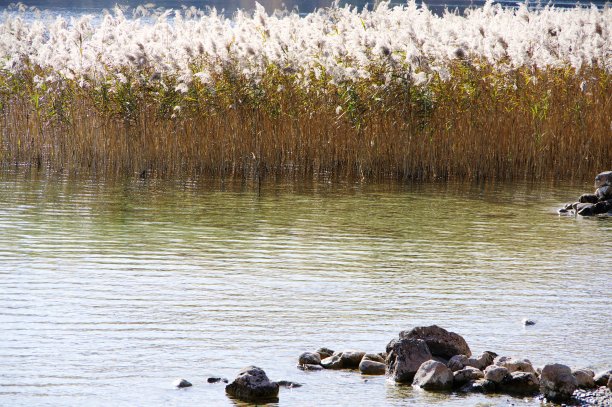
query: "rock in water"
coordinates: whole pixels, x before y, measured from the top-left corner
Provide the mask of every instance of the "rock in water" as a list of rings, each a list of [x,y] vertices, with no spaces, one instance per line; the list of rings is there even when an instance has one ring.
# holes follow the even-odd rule
[[[524,396],[538,394],[539,386],[539,381],[535,373],[516,371],[504,377],[499,386],[501,391],[510,394]]]
[[[334,370],[343,369],[344,367],[343,362],[341,358],[341,354],[337,354],[330,357],[326,358],[321,361],[321,366],[326,369],[330,369]]]
[[[304,352],[299,357],[298,364],[301,365],[318,365],[321,363],[321,359],[318,353]]]
[[[454,379],[452,371],[447,366],[440,362],[431,360],[425,362],[421,365],[416,373],[412,384],[415,386],[420,387],[426,390],[447,390],[452,388]]]
[[[595,387],[594,373],[591,369],[576,369],[572,371],[573,376],[577,379],[577,388],[588,389]]]
[[[191,387],[192,385],[192,383],[191,383],[185,379],[177,379],[173,382],[173,386],[177,388],[182,388]]]
[[[334,350],[325,347],[321,347],[315,352],[320,355],[320,359],[324,359],[333,356],[334,352]]]
[[[596,385],[601,386],[606,386],[608,382],[609,378],[612,374],[612,370],[607,370],[609,371],[604,371],[599,373],[594,376],[594,381]]]
[[[560,364],[548,364],[543,367],[540,377],[540,392],[549,400],[557,402],[568,401],[577,387],[577,383],[576,379],[572,374],[571,369],[567,366]]]
[[[605,172],[599,173],[595,178],[595,182],[594,184],[595,188],[599,188],[604,186],[608,186],[612,185],[612,171],[607,171]]]
[[[343,368],[348,369],[358,369],[361,361],[365,354],[365,352],[350,350],[346,350],[348,351],[343,351],[340,355],[343,367]]]
[[[492,382],[496,384],[500,384],[506,377],[510,375],[508,369],[502,366],[491,365],[486,368],[484,372],[484,378],[487,380]]]
[[[385,364],[385,359],[382,355],[373,353],[366,353],[363,358],[362,361],[365,360],[374,361]]]
[[[241,370],[236,378],[233,382],[226,386],[226,393],[238,399],[249,402],[278,402],[278,397],[279,387],[278,383],[270,381],[263,369],[255,366],[250,366]]]
[[[535,370],[532,365],[530,361],[526,359],[516,359],[509,357],[503,356],[499,356],[494,359],[493,364],[497,366],[501,366],[506,368],[510,373],[515,372],[528,372],[535,373]]]
[[[597,194],[582,194],[579,198],[578,202],[583,203],[597,203],[599,200]]]
[[[523,324],[526,326],[532,326],[536,324],[537,323],[533,320],[527,319],[523,319]]]
[[[411,383],[420,366],[425,362],[431,359],[432,355],[425,341],[420,339],[399,338],[401,339],[393,340],[387,345],[387,357],[386,361],[387,367],[387,375],[397,382]]]
[[[467,343],[461,335],[446,330],[436,325],[431,326],[417,327],[409,331],[404,331],[400,332],[400,338],[419,339],[424,340],[433,356],[438,356],[449,359],[456,355],[464,355],[468,357],[472,355],[471,351]]]
[[[471,381],[476,381],[476,380],[484,378],[484,373],[480,370],[474,367],[467,366],[462,369],[454,372],[453,375],[454,377],[453,384],[455,387],[459,387]]]
[[[359,369],[362,374],[367,375],[385,375],[386,367],[385,363],[370,360],[362,359],[359,365]]]
[[[599,188],[595,191],[595,196],[597,199],[594,203],[598,201],[602,201],[610,199],[612,199],[612,186],[607,185],[609,186],[603,186]]]

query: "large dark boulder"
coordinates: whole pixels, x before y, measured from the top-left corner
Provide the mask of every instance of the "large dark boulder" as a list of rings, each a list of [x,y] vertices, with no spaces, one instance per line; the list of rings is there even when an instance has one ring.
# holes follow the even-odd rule
[[[576,378],[577,382],[577,388],[588,389],[596,387],[594,379],[595,374],[591,369],[581,368],[572,370],[572,375]]]
[[[426,361],[432,358],[431,353],[425,341],[420,339],[404,338],[393,340],[387,345],[387,357],[386,361],[387,369],[387,375],[397,382],[407,383],[411,383],[420,366]]]
[[[343,360],[341,358],[341,354],[337,354],[332,356],[331,356],[322,360],[321,361],[321,366],[326,369],[338,370],[344,368]]]
[[[561,402],[569,400],[577,387],[577,380],[572,374],[571,369],[567,366],[560,364],[548,364],[543,367],[540,376],[540,391],[548,400],[556,402]]]
[[[467,343],[461,335],[446,330],[436,325],[431,326],[417,327],[409,331],[404,331],[400,332],[400,338],[415,339],[420,339],[425,341],[432,355],[449,359],[456,355],[464,355],[468,357],[472,355],[471,351]]]
[[[447,390],[452,388],[454,379],[452,371],[447,366],[440,362],[432,360],[428,360],[421,365],[417,371],[413,380],[413,386],[421,387],[426,390]]]
[[[278,383],[270,381],[263,369],[255,366],[250,366],[241,370],[236,378],[233,382],[226,386],[226,393],[231,396],[238,399],[249,402],[278,402],[278,397],[279,387]]]
[[[598,200],[598,201],[602,201],[612,199],[612,186],[604,186],[599,188],[595,191],[595,195]]]

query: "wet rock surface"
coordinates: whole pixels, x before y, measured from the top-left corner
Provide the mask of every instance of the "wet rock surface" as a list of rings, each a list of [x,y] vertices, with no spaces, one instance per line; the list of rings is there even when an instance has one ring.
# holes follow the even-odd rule
[[[464,385],[469,382],[484,378],[484,373],[480,370],[470,366],[467,366],[462,369],[454,372],[453,374],[454,378],[454,386],[459,387]]]
[[[185,379],[177,379],[173,382],[173,386],[180,389],[180,388],[184,388],[191,387],[192,385],[192,383],[191,383]]]
[[[387,346],[387,351],[388,355],[386,360],[387,368],[387,375],[395,381],[402,383],[411,383],[420,366],[425,362],[431,359],[432,355],[425,341],[421,339],[402,338],[391,341]]]
[[[343,368],[348,369],[358,369],[361,361],[365,354],[365,352],[350,350],[346,351],[343,351],[340,355]]]
[[[415,339],[420,339],[425,341],[430,351],[433,356],[438,356],[449,359],[456,355],[464,355],[468,357],[472,355],[470,348],[464,338],[460,335],[446,330],[436,325],[431,326],[417,327],[409,331],[404,331],[400,332],[400,338]]]
[[[577,383],[576,379],[572,374],[571,369],[567,366],[560,364],[548,364],[543,367],[540,377],[540,391],[548,400],[556,402],[561,402],[569,400],[577,387]]]
[[[362,374],[367,375],[384,375],[386,371],[386,364],[381,362],[363,359],[359,365],[359,369]]]
[[[307,352],[303,352],[299,357],[298,362],[299,365],[317,365],[321,363],[321,359],[318,353]]]
[[[249,402],[278,402],[279,383],[271,382],[263,369],[255,366],[250,366],[241,370],[236,378],[233,382],[227,385],[225,389],[228,395],[241,400]]]
[[[440,362],[431,360],[425,362],[420,366],[413,379],[413,385],[428,390],[448,390],[452,388],[454,379],[452,371],[444,364]]]
[[[539,390],[539,380],[535,373],[518,371],[517,372],[513,372],[506,376],[499,384],[499,390],[503,393],[522,396],[533,395],[537,394]]]

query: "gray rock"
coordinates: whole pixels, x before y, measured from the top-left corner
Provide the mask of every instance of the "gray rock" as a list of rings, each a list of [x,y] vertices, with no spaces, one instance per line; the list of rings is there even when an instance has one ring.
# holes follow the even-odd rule
[[[609,378],[612,374],[612,370],[607,370],[609,371],[604,371],[599,373],[594,376],[594,381],[597,386],[606,386]]]
[[[298,364],[301,365],[317,365],[321,363],[321,359],[318,353],[304,352],[299,357]]]
[[[456,355],[450,358],[450,359],[447,365],[451,370],[451,371],[455,372],[460,370],[463,369],[468,361],[468,357],[465,355],[459,354],[461,355]]]
[[[368,360],[363,358],[359,365],[359,369],[362,374],[367,375],[384,375],[386,371],[386,364],[378,361]]]
[[[594,215],[593,208],[594,208],[594,204],[588,203],[580,203],[576,206],[576,210],[579,215],[584,216],[592,216]]]
[[[612,199],[612,186],[607,185],[609,186],[603,186],[599,188],[595,191],[595,197],[600,201],[609,200],[607,199]],[[597,202],[596,200],[595,203]]]
[[[343,368],[348,369],[358,369],[361,361],[366,352],[359,351],[350,350],[344,351],[340,355],[343,366]]]
[[[278,383],[270,381],[263,369],[255,366],[250,366],[241,370],[236,378],[233,382],[226,386],[226,393],[232,397],[245,401],[252,402],[278,402],[278,397],[279,387]]]
[[[477,379],[479,380],[469,382],[460,388],[460,392],[473,393],[481,393],[485,394],[492,393],[496,391],[496,384],[490,380],[482,379]]]
[[[595,182],[594,184],[595,188],[599,188],[604,186],[608,186],[612,185],[612,171],[605,171],[607,172],[602,172],[598,174],[595,178]]]
[[[431,359],[432,355],[425,341],[420,339],[401,338],[391,341],[387,346],[387,357],[386,361],[387,369],[387,375],[397,382],[411,383],[417,371],[423,362]]]
[[[324,347],[317,349],[316,353],[319,354],[320,358],[320,359],[324,359],[328,357],[333,356],[334,352],[334,351],[328,348]]]
[[[527,372],[536,373],[530,361],[526,359],[517,359],[510,357],[503,356],[499,356],[494,359],[493,364],[497,366],[501,366],[507,368],[510,373],[515,372]]]
[[[560,364],[548,364],[543,367],[540,378],[540,391],[549,401],[560,402],[569,400],[577,387],[577,383],[576,379],[572,374],[571,369],[567,366]]]
[[[501,366],[491,365],[486,368],[484,372],[484,378],[496,384],[501,383],[510,373],[507,368]]]
[[[366,360],[373,361],[385,364],[385,358],[380,355],[381,354],[371,353],[367,353],[363,356],[362,361]]]
[[[456,355],[465,355],[469,358],[472,354],[467,343],[461,335],[446,330],[436,325],[431,326],[417,327],[409,331],[404,331],[400,332],[400,338],[416,339],[420,339],[425,341],[430,351],[433,356],[438,356],[449,359]]]
[[[220,383],[218,382],[228,383],[228,381],[226,378],[216,377],[208,377],[207,380],[207,382],[212,384],[213,383]]]
[[[608,378],[607,387],[608,389],[612,390],[612,375]]]
[[[476,360],[476,364],[471,364],[471,357],[468,361],[468,366],[476,367],[478,369],[484,371],[485,368],[491,365],[498,356],[495,352],[489,351],[484,351]]]
[[[323,370],[323,367],[320,365],[304,364],[306,365],[297,365],[298,369],[305,371],[318,371]]]
[[[539,390],[539,380],[535,373],[531,372],[527,372],[515,371],[504,377],[504,378],[499,385],[499,389],[503,392],[515,395],[519,395],[523,396],[536,394]]]
[[[191,383],[185,379],[177,379],[173,382],[173,386],[177,388],[182,388],[191,387],[192,385],[192,383]]]
[[[336,370],[344,368],[343,362],[341,358],[341,354],[339,355],[334,355],[330,357],[326,358],[321,361],[321,366],[326,369],[329,369]]]
[[[597,203],[591,208],[591,212],[595,215],[602,214],[604,214],[610,211],[612,211],[612,200],[604,200]]]
[[[578,388],[589,389],[595,387],[594,374],[593,370],[583,368],[581,369],[576,369],[571,372],[576,379]]]
[[[289,388],[287,389],[296,388],[302,387],[302,384],[295,382],[283,380],[276,382],[279,387]]]
[[[428,360],[421,365],[415,375],[412,385],[428,390],[447,390],[452,388],[454,379],[452,371],[444,364],[433,360]]]
[[[598,196],[595,194],[584,194],[580,196],[578,201],[581,203],[597,203],[599,200]]]
[[[480,370],[474,367],[467,366],[462,369],[454,372],[453,374],[454,378],[453,382],[455,387],[460,387],[471,381],[476,381],[476,380],[484,378],[484,373]]]

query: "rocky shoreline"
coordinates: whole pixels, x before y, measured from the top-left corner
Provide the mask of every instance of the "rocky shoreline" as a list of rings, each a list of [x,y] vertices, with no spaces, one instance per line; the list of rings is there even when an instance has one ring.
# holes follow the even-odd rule
[[[598,174],[595,178],[594,186],[596,189],[593,194],[583,194],[579,197],[577,202],[568,203],[558,210],[559,215],[576,215],[585,216],[608,215],[612,216],[612,171],[608,171]]]
[[[504,394],[514,397],[535,397],[546,403],[580,406],[612,406],[612,369],[598,373],[586,368],[572,368],[556,363],[535,368],[528,359],[503,356],[491,351],[485,351],[475,358],[465,339],[460,335],[435,325],[418,327],[402,332],[387,344],[385,352],[371,353],[355,350],[336,351],[323,347],[311,352],[303,352],[298,358],[297,368],[308,371],[337,370],[350,370],[363,375],[385,375],[387,379],[401,385],[408,385],[428,391],[455,393]],[[279,389],[303,387],[299,383],[283,380],[276,382],[270,380],[262,368],[250,366],[240,370],[235,380],[225,386],[228,397],[244,401],[258,403],[279,402]],[[175,381],[175,388],[191,387],[191,383],[182,378]],[[209,383],[230,382],[221,378],[208,378]]]

